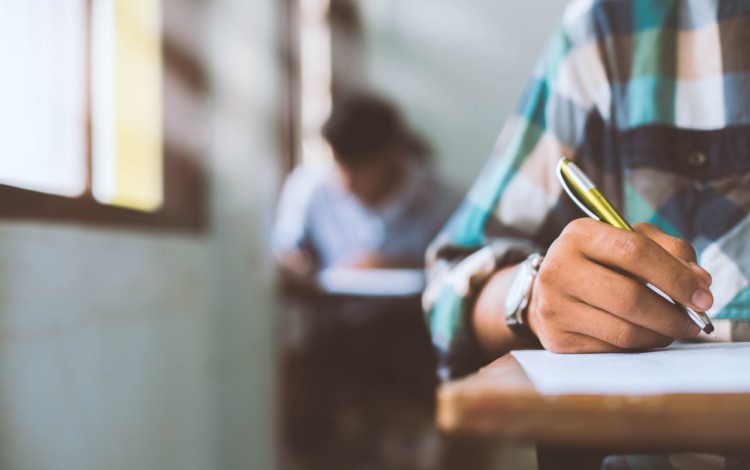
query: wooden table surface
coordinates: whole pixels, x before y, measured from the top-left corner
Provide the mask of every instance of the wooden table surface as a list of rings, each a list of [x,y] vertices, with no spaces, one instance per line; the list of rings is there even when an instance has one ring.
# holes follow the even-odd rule
[[[551,396],[538,393],[515,358],[509,354],[499,359],[472,376],[442,385],[438,391],[437,418],[439,427],[446,433],[467,433],[546,445],[611,448],[626,451],[693,451],[697,452],[750,451],[750,394],[680,394],[637,396],[595,395],[569,395]]]

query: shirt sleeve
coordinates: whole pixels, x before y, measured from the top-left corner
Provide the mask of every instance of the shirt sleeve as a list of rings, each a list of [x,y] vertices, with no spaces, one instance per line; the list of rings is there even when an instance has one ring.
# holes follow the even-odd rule
[[[286,254],[297,251],[308,251],[314,255],[314,245],[311,239],[308,220],[310,216],[311,207],[314,203],[315,195],[322,183],[322,176],[314,169],[300,164],[287,178],[282,189],[271,234],[271,245],[272,251],[277,260],[282,260]]]
[[[444,380],[460,376],[477,369],[488,361],[482,354],[473,336],[470,316],[476,296],[488,278],[501,267],[519,262],[532,252],[544,252],[575,213],[558,210],[562,191],[553,169],[561,155],[574,160],[585,139],[587,123],[593,112],[604,119],[609,115],[610,99],[607,77],[596,41],[583,38],[576,40],[567,27],[581,29],[587,15],[568,11],[566,25],[554,36],[528,84],[517,112],[505,125],[488,162],[460,206],[427,251],[427,287],[423,296],[423,305],[438,358],[438,375]]]

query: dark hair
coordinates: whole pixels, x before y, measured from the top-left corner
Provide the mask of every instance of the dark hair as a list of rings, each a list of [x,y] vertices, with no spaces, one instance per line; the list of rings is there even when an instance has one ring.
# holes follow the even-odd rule
[[[323,128],[323,135],[336,153],[337,160],[346,165],[354,165],[369,162],[376,158],[384,151],[395,145],[404,145],[411,138],[396,108],[382,98],[368,94],[357,94],[344,97],[334,105],[331,115]]]

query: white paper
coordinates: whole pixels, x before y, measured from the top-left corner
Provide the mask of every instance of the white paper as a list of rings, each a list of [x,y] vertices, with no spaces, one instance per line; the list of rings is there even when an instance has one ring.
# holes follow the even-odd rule
[[[367,269],[345,268],[328,268],[319,273],[317,280],[319,288],[325,292],[336,294],[341,294],[363,296],[385,296],[390,297],[411,296],[420,294],[425,286],[425,278],[422,270],[414,269]]]
[[[553,395],[570,394],[601,394],[646,395],[674,393],[750,393],[750,343],[709,343],[705,344],[677,344],[665,349],[636,353],[610,354],[556,354],[540,350],[512,352],[538,391],[543,394]]]

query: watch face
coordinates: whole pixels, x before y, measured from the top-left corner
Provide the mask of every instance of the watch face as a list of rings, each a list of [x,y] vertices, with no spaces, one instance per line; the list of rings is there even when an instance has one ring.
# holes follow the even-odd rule
[[[528,262],[524,262],[519,265],[509,286],[508,289],[505,300],[505,314],[506,318],[513,318],[521,305],[524,301],[530,279],[530,266]]]

